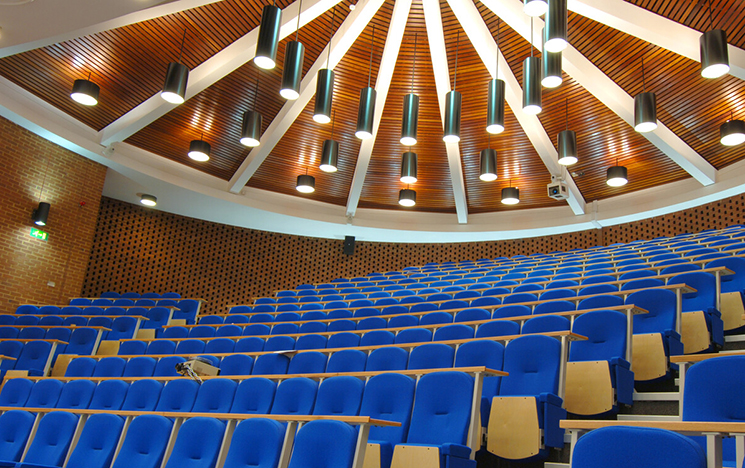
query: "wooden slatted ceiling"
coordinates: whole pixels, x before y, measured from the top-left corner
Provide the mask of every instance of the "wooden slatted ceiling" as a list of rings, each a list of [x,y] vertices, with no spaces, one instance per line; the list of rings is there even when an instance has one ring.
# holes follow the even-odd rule
[[[745,3],[740,0],[711,0],[711,12],[713,19],[713,28],[711,27],[708,6],[709,0],[688,1],[662,0],[625,0],[629,3],[642,7],[659,15],[703,32],[712,29],[722,29],[726,31],[728,43],[745,49],[745,30],[742,26],[742,19],[745,15]]]
[[[181,39],[186,28],[187,33],[182,62],[192,69],[259,25],[263,2],[259,0],[226,0],[197,8],[4,58],[0,62],[0,74],[68,114],[95,129],[100,130],[158,92],[162,87],[168,62],[177,61]],[[87,77],[89,70],[93,72],[92,80],[101,87],[99,105],[89,108],[75,103],[69,96],[74,80]],[[279,0],[276,5],[283,9],[292,0]]]
[[[736,118],[745,119],[745,87],[742,80],[729,75],[716,79],[701,78],[699,63],[650,44],[575,14],[571,14],[569,23],[570,41],[574,46],[628,93],[633,96],[642,91],[641,56],[645,57],[646,90],[657,93],[658,119],[719,170],[743,157],[742,149],[738,147],[725,147],[719,143],[719,126],[730,116],[730,111],[734,111]],[[658,184],[662,181],[654,178],[649,183]],[[604,43],[604,47],[596,46]]]
[[[251,60],[235,71],[129,138],[126,142],[226,180],[230,179],[248,154],[248,149],[239,143],[243,111],[254,108],[262,113],[263,131],[267,128],[286,101],[278,93],[281,81],[282,66],[269,70],[258,69]],[[300,30],[300,39],[306,48],[303,77],[325,47],[325,42],[309,39],[316,37],[328,37],[328,28],[333,12],[329,11]],[[192,161],[187,154],[190,141],[199,138],[204,130],[204,138],[211,146],[211,160],[205,163]],[[278,65],[283,63],[286,44],[294,38],[294,34],[279,43],[277,58]],[[340,6],[336,14],[336,25],[348,14],[349,10]],[[257,76],[259,80],[259,93],[256,99],[256,87]]]
[[[301,114],[254,175],[248,182],[248,186],[282,193],[307,197],[314,200],[345,206],[359,150],[360,142],[355,135],[360,90],[367,85],[373,24],[375,28],[375,47],[373,57],[372,84],[375,80],[393,9],[393,2],[389,1],[382,5],[375,17],[358,38],[338,65],[334,68],[335,82],[332,109],[334,113],[334,137],[340,144],[338,171],[334,173],[323,173],[319,167],[323,141],[331,136],[331,124],[317,124],[312,118],[316,98],[311,100]],[[302,196],[295,188],[297,175],[306,173],[306,168],[308,173],[316,178],[316,192]],[[336,29],[340,24],[337,11]]]

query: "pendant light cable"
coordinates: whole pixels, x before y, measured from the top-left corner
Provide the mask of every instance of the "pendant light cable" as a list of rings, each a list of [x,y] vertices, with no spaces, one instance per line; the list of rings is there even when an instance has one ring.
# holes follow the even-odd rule
[[[499,63],[499,56],[500,36],[501,18],[498,18],[497,33],[497,51],[495,55],[496,64],[495,73],[495,79],[499,79],[498,75]]]
[[[642,54],[641,61],[641,68],[643,83],[643,92],[646,92],[645,78],[644,67],[644,57]]]
[[[566,98],[565,105],[565,130],[568,130],[568,98]]]
[[[706,3],[708,4],[708,8],[710,24],[710,30],[712,30],[714,29],[713,22],[713,17],[711,5],[711,0],[710,0]]]
[[[414,92],[414,79],[416,67],[416,60],[417,46],[418,32],[415,32],[414,56],[412,67],[411,88],[411,94],[415,93]]]
[[[455,67],[454,74],[453,87],[453,91],[457,90],[456,89],[457,81],[457,67],[458,63],[459,43],[459,30],[457,33],[456,46]]]
[[[374,45],[375,31],[375,25],[373,25],[371,41],[370,54],[369,66],[368,83],[368,88],[370,87],[371,77],[371,70],[373,58]]]
[[[332,14],[332,20],[330,24],[329,31],[328,53],[327,56],[327,69],[330,69],[330,55],[331,51],[332,33],[335,20],[336,5],[335,4]]]
[[[300,16],[302,9],[302,0],[300,0],[299,6],[297,23],[296,30],[296,37],[295,41],[298,42],[299,42],[298,38],[299,38]]]
[[[45,171],[39,195],[39,202],[41,202],[41,200],[46,180],[48,173],[49,168],[50,158],[47,158],[47,162]]]
[[[532,44],[534,32],[533,29],[533,23],[534,25],[533,17],[531,17],[531,23],[529,47],[530,47],[530,56],[532,59],[534,55],[533,48],[533,44]]]
[[[187,33],[187,29],[185,29],[184,32],[182,39],[182,41],[180,47],[179,55],[177,63],[181,63],[182,55],[185,42],[185,38]]]

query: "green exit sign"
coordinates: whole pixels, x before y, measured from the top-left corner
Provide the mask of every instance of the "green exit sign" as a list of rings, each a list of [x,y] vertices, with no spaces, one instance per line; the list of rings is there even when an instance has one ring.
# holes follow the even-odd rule
[[[31,228],[30,235],[30,236],[40,240],[47,241],[49,236],[49,234],[36,228]]]

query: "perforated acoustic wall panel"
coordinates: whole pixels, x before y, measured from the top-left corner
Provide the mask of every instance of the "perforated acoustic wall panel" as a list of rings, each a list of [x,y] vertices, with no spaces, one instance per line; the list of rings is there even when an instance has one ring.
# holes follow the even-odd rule
[[[147,209],[103,197],[94,243],[82,295],[96,296],[105,291],[178,291],[185,297],[200,297],[208,300],[205,313],[223,313],[228,304],[247,304],[252,297],[270,295],[276,290],[295,288],[298,284],[324,282],[340,277],[356,277],[375,271],[386,272],[424,263],[486,258],[581,248],[700,230],[710,227],[721,227],[742,222],[744,196],[734,198],[678,213],[631,224],[562,235],[507,241],[475,243],[411,244],[356,242],[354,256],[343,255],[343,231],[338,240],[310,238],[265,232],[212,223]]]

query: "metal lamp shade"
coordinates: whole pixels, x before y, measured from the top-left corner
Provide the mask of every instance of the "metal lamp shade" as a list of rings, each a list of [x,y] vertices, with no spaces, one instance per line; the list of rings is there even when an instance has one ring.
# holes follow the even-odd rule
[[[180,104],[184,102],[188,79],[189,71],[188,67],[180,63],[173,62],[168,65],[166,77],[163,88],[161,92],[161,97],[168,102],[174,104]]]
[[[515,187],[508,187],[502,189],[501,194],[501,201],[503,204],[512,205],[519,203],[519,189]]]
[[[575,164],[578,160],[577,153],[576,133],[571,130],[564,130],[558,134],[558,163],[567,166]]]
[[[701,75],[705,78],[716,78],[728,73],[730,69],[726,33],[724,30],[718,29],[705,32],[700,36],[700,42]]]
[[[493,79],[489,81],[488,89],[487,112],[487,118],[486,129],[489,134],[498,134],[504,131],[505,95],[505,84],[503,80],[497,79]]]
[[[542,67],[543,65],[541,85],[547,88],[556,88],[562,84],[562,57],[561,52],[556,53],[552,53],[544,50],[542,57]]]
[[[536,17],[544,15],[548,9],[548,5],[547,0],[523,0],[524,5],[523,6],[524,13],[532,17]]]
[[[47,220],[51,205],[47,202],[40,202],[37,208],[33,213],[33,221],[36,225],[41,226],[46,226]]]
[[[485,181],[493,181],[497,179],[497,155],[496,150],[489,148],[482,150],[480,154],[480,180]]]
[[[275,61],[278,47],[281,16],[281,12],[280,8],[273,5],[266,5],[263,9],[261,23],[260,21],[259,33],[254,61],[257,66],[264,69],[273,69],[276,65]]]
[[[720,142],[726,146],[733,146],[741,144],[745,141],[745,122],[741,120],[729,120],[720,126]]]
[[[635,96],[634,101],[634,128],[637,132],[644,133],[653,131],[657,128],[656,107],[656,95],[652,92],[643,92]]]
[[[327,69],[321,69],[318,74],[314,113],[313,119],[318,123],[324,124],[331,122],[331,113],[334,83],[334,74],[333,70]]]
[[[88,80],[80,79],[75,81],[71,94],[71,98],[80,104],[88,106],[96,105],[98,101],[100,89],[99,86]]]
[[[412,152],[405,152],[402,157],[401,170],[401,174],[400,181],[408,184],[412,184],[417,182],[417,154]]]
[[[192,159],[196,161],[203,162],[209,160],[210,156],[211,146],[206,142],[202,140],[191,140],[190,145],[188,156]]]
[[[540,82],[541,80],[541,63],[540,58],[534,57],[527,57],[523,63],[523,111],[528,114],[533,115],[540,113],[542,109],[542,90]]]
[[[446,143],[456,143],[460,141],[461,115],[461,111],[462,97],[460,92],[456,91],[449,91],[446,97],[444,134],[443,139]]]
[[[416,192],[411,189],[402,189],[399,193],[399,204],[408,207],[415,206],[416,202]]]
[[[155,196],[146,194],[142,194],[141,196],[140,203],[143,205],[152,207],[157,205],[157,199]]]
[[[323,142],[321,161],[319,168],[323,171],[331,173],[337,171],[337,165],[339,148],[339,144],[336,140],[328,139]]]
[[[418,121],[419,99],[418,95],[411,93],[404,96],[404,101],[402,127],[400,143],[406,146],[411,146],[417,144]]]
[[[361,90],[359,104],[357,124],[355,136],[362,140],[372,138],[374,113],[376,97],[376,91],[371,87],[366,87]]]
[[[260,141],[262,126],[262,115],[258,112],[251,110],[244,112],[243,116],[241,134],[240,143],[249,147],[255,147],[259,145]]]
[[[628,181],[627,175],[627,171],[626,167],[622,166],[613,166],[608,168],[606,181],[607,185],[614,187],[619,187],[625,185]]]
[[[567,23],[568,21],[567,0],[548,0],[548,8],[545,20],[546,25],[544,31],[544,49],[554,53],[563,51],[568,46],[567,37]]]
[[[299,98],[299,94],[302,72],[304,61],[304,48],[303,44],[297,41],[291,41],[286,44],[284,65],[280,93],[282,97],[288,100],[295,100]]]
[[[308,175],[298,175],[297,180],[296,189],[302,193],[311,193],[315,191],[315,177]]]

